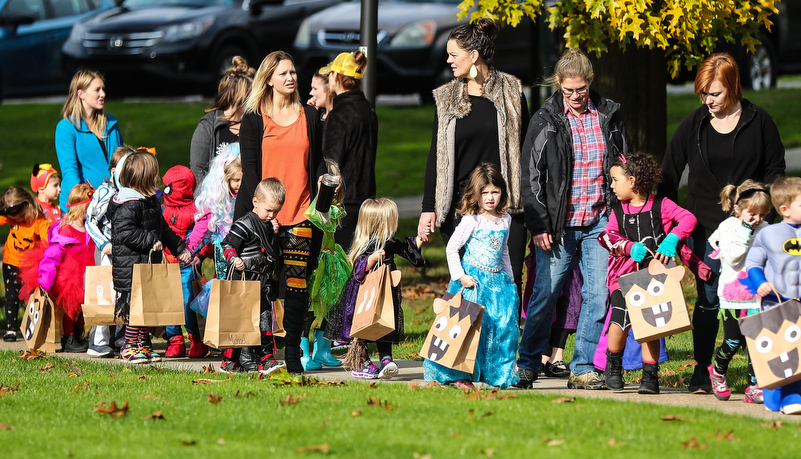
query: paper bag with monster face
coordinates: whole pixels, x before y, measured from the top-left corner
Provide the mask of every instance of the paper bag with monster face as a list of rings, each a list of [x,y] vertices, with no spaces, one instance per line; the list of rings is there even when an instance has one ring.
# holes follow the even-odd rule
[[[112,266],[87,266],[85,273],[85,295],[82,307],[85,322],[85,326],[110,325],[120,325],[125,324],[121,318],[114,319],[116,294],[113,285]]]
[[[480,336],[484,309],[482,305],[463,299],[461,292],[454,296],[447,293],[440,299],[434,300],[434,311],[437,315],[419,354],[429,360],[443,366],[468,373],[473,373]]]
[[[52,306],[52,302],[49,297],[43,289],[39,287],[30,295],[26,304],[25,310],[22,322],[22,330],[23,336],[30,350],[40,349],[45,342],[49,317]]]
[[[801,368],[799,368],[799,351],[801,345],[801,303],[797,300],[790,300],[772,308],[747,317],[741,318],[739,323],[741,331],[745,337],[758,385],[763,388],[770,389],[775,389],[801,379]]]
[[[667,267],[657,260],[652,260],[647,268],[620,277],[619,282],[621,292],[625,299],[631,321],[631,326],[635,339],[640,343],[646,342],[693,329],[680,282],[684,275],[686,268],[679,266]]]

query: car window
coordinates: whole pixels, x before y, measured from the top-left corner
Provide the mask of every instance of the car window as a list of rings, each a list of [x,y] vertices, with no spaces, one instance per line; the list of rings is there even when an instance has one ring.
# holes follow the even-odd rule
[[[52,9],[53,15],[56,18],[65,17],[82,14],[91,10],[90,6],[86,0],[49,0]]]
[[[46,0],[10,0],[1,14],[5,17],[16,17],[23,16],[32,17],[36,21],[42,20],[46,18],[46,10],[44,2]]]
[[[204,6],[227,5],[231,4],[234,0],[125,0],[122,5],[127,8],[138,8],[156,6]]]

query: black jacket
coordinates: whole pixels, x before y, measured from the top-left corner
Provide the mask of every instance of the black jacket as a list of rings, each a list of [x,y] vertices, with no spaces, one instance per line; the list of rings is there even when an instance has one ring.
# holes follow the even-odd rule
[[[222,249],[226,260],[229,264],[234,257],[239,257],[244,263],[248,279],[259,279],[267,289],[269,299],[274,300],[278,291],[278,275],[281,269],[282,261],[282,252],[278,238],[274,231],[272,224],[263,221],[253,212],[248,212],[245,216],[235,221],[230,230],[221,243]]]
[[[240,131],[240,151],[243,173],[242,180],[235,204],[234,220],[237,220],[253,209],[252,201],[256,187],[262,179],[262,139],[264,131],[263,119],[260,114],[250,112],[245,114],[241,122]],[[320,147],[322,125],[317,110],[313,107],[303,105],[303,110],[306,120],[310,151],[308,159],[309,185],[312,200],[316,195],[318,177],[323,174],[325,170]]]
[[[567,221],[566,217],[572,179],[574,156],[570,124],[564,112],[562,92],[556,91],[531,118],[521,153],[521,193],[523,200],[526,225],[533,235],[551,233],[556,241],[564,235]],[[590,97],[598,111],[599,121],[607,147],[606,155],[603,159],[604,185],[607,213],[616,199],[610,187],[610,171],[615,159],[621,155],[630,153],[632,148],[618,104],[591,91]]]
[[[706,235],[710,235],[727,216],[720,206],[720,192],[727,184],[740,185],[746,178],[768,183],[785,173],[785,150],[774,122],[767,111],[745,99],[741,99],[742,110],[735,134],[731,160],[726,165],[728,169],[728,183],[720,183],[711,170],[707,154],[701,147],[701,130],[710,128],[708,107],[703,105],[689,115],[679,124],[666,150],[662,164],[663,180],[659,188],[660,194],[676,202],[680,180],[685,167],[689,165],[687,209],[696,216]]]
[[[117,292],[130,292],[134,264],[148,263],[148,258],[151,248],[159,241],[174,254],[179,254],[186,250],[184,242],[169,226],[162,216],[162,210],[157,198],[153,196],[145,199],[136,199],[120,202],[113,198],[109,204],[107,214],[111,222],[112,234],[112,258],[114,287]],[[162,252],[154,252],[151,263],[161,263]]]
[[[366,199],[376,197],[376,185],[375,168],[377,148],[378,124],[377,117],[373,108],[360,89],[338,94],[333,100],[333,107],[326,119],[323,129],[322,151],[324,158],[334,160],[340,167],[342,179],[345,187],[344,204],[359,206]]]

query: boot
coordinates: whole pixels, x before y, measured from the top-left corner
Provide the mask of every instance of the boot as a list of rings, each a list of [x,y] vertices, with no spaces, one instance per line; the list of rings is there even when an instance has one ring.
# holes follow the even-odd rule
[[[638,390],[638,394],[659,394],[659,384],[658,377],[659,365],[647,363],[643,362],[643,372],[641,384]]]
[[[314,335],[314,349],[312,354],[312,358],[314,362],[330,367],[334,367],[341,366],[343,363],[331,354],[331,341],[324,338],[324,332],[321,330],[315,330]]]
[[[618,391],[624,389],[624,383],[622,375],[623,368],[622,367],[623,351],[614,353],[607,349],[606,354],[607,355],[605,374],[606,384],[608,389]]]
[[[88,348],[88,344],[85,340],[81,340],[77,335],[73,334],[62,338],[62,352],[73,353],[85,353]]]
[[[168,346],[164,356],[168,358],[178,358],[186,356],[186,349],[184,340],[183,335],[176,335],[168,340]]]
[[[254,346],[250,346],[241,349],[241,353],[240,355],[239,362],[244,372],[253,373],[259,372],[259,368],[260,360],[254,351]]]
[[[302,351],[302,355],[300,359],[303,367],[304,371],[310,371],[323,369],[321,363],[316,362],[310,357],[309,346],[309,340],[306,336],[301,338],[300,350]]]
[[[209,346],[205,345],[202,341],[200,337],[195,335],[189,334],[190,348],[188,354],[189,358],[200,358],[204,357],[208,354],[209,350]]]
[[[285,352],[286,368],[288,373],[293,374],[303,374],[303,366],[301,362],[301,350],[299,346],[295,345],[287,344],[285,348]]]

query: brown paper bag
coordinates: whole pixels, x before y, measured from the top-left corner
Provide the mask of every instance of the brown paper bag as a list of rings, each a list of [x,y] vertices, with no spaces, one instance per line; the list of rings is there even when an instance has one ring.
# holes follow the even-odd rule
[[[279,299],[272,302],[272,310],[271,314],[272,322],[272,334],[275,336],[283,337],[287,334],[283,327],[284,309],[283,304],[280,299]]]
[[[39,349],[40,350],[51,354],[56,352],[56,345],[61,345],[63,313],[64,314],[63,310],[57,308],[53,302],[49,301],[46,326],[47,326],[47,330],[45,342]]]
[[[27,345],[30,350],[40,349],[45,342],[50,318],[50,310],[53,305],[52,301],[44,290],[40,286],[32,292],[27,301],[22,323],[22,333]]]
[[[185,325],[183,291],[179,264],[174,263],[168,264],[163,262],[158,264],[145,263],[133,265],[132,286],[130,305],[130,325],[135,326]]]
[[[758,385],[762,388],[773,389],[801,380],[801,368],[799,368],[799,349],[801,349],[801,305],[798,299],[791,299],[776,306],[753,315],[741,318],[739,322],[740,329],[745,337]]]
[[[197,267],[193,267],[193,278],[191,282],[192,292],[192,297],[190,300],[195,298],[202,291],[203,287],[209,280],[202,274],[202,270]]]
[[[456,295],[445,293],[442,299],[435,299],[433,309],[437,315],[420,351],[420,355],[431,361],[449,368],[473,374],[483,319],[484,306],[464,299],[461,292]]]
[[[96,326],[121,325],[125,322],[120,318],[114,319],[116,293],[113,286],[112,266],[87,266],[85,273],[85,294],[82,309],[84,315],[85,327]]]
[[[261,335],[259,327],[261,290],[261,282],[244,280],[244,274],[242,280],[227,280],[213,279],[210,294],[205,330],[204,343],[214,348],[221,349],[261,345]]]
[[[381,265],[367,275],[364,282],[359,289],[350,333],[351,337],[374,341],[383,337],[395,330],[395,320],[393,299],[392,295],[390,271],[387,265]]]
[[[634,337],[639,344],[683,332],[693,328],[680,282],[685,272],[685,266],[674,266],[668,267],[657,260],[652,260],[647,268],[619,277],[620,290],[625,299],[631,323],[631,327]]]

